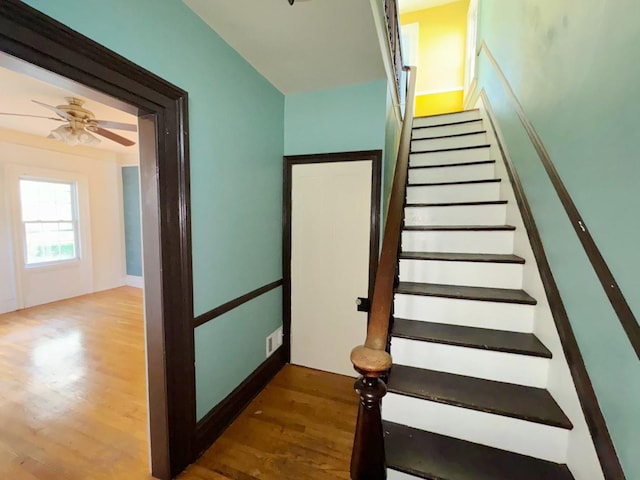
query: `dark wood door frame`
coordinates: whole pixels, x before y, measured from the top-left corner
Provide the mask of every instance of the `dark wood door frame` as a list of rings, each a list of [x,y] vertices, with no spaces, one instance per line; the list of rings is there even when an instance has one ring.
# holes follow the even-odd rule
[[[381,197],[382,163],[382,150],[377,150],[364,151],[288,156],[284,156],[283,169],[283,253],[282,257],[283,265],[283,342],[286,362],[290,362],[291,358],[291,244],[292,180],[292,169],[294,165],[317,163],[360,161],[372,161],[372,172],[370,238],[368,298],[372,297],[379,256]],[[353,308],[356,309],[355,297]]]
[[[51,78],[85,86],[114,98],[133,109],[140,117],[141,182],[147,345],[148,357],[149,407],[152,472],[157,478],[168,479],[178,474],[194,459],[193,439],[195,430],[195,385],[189,175],[187,93],[58,22],[17,0],[0,0],[0,51],[26,62],[23,68],[52,72]]]

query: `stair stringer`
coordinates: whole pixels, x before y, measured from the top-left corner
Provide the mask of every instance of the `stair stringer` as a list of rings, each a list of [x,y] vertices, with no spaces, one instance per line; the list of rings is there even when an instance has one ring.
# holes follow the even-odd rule
[[[604,480],[604,476],[569,367],[537,264],[507,169],[506,162],[498,142],[503,145],[505,155],[509,155],[500,131],[494,131],[490,117],[492,113],[480,96],[474,108],[479,108],[490,146],[492,158],[496,159],[496,178],[501,178],[500,199],[508,201],[506,223],[516,226],[514,241],[514,253],[525,259],[522,288],[538,300],[534,313],[534,333],[552,353],[553,357],[549,362],[547,383],[546,387],[573,424],[574,428],[568,432],[566,463],[576,480]]]

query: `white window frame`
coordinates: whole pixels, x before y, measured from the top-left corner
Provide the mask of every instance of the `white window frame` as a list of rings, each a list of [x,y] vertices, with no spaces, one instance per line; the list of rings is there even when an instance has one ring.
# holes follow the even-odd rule
[[[479,0],[471,0],[469,5],[467,17],[466,66],[465,64],[464,87],[464,101],[466,103],[475,85],[477,74],[477,59],[478,19]]]
[[[79,262],[82,257],[82,250],[80,234],[78,187],[77,181],[37,176],[21,175],[18,179],[19,204],[20,206],[19,218],[21,226],[21,231],[23,250],[23,264],[25,269],[31,269]],[[35,182],[64,184],[71,186],[71,199],[72,217],[71,221],[58,219],[54,220],[24,221],[22,213],[21,184],[22,180]],[[28,255],[26,224],[46,224],[48,223],[70,223],[73,225],[74,241],[74,257],[40,262],[29,262]]]

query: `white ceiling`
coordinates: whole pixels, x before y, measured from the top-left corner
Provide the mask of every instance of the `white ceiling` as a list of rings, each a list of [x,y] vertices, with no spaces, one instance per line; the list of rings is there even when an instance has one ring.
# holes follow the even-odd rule
[[[398,0],[400,13],[405,13],[422,10],[434,7],[456,2],[462,0]]]
[[[184,0],[184,2],[259,72],[284,94],[326,89],[384,78],[385,74],[371,6],[369,0],[297,0],[291,7],[287,0]]]
[[[78,96],[86,100],[84,107],[93,112],[97,119],[137,124],[137,117],[93,100],[88,99],[69,90],[58,87],[24,74],[0,67],[0,112],[57,117],[54,112],[32,102],[32,99],[54,106],[66,104],[65,97],[72,96]],[[0,115],[0,128],[46,137],[51,130],[63,124],[59,122],[45,119]],[[126,147],[99,136],[101,143],[93,147],[122,154],[138,153],[137,145]],[[137,143],[137,133],[118,130],[112,131]]]

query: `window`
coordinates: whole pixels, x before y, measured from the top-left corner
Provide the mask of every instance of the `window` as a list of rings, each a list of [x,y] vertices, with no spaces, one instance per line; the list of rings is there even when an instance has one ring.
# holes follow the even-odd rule
[[[469,89],[476,75],[476,58],[477,54],[476,50],[477,46],[478,26],[478,0],[471,0],[468,11],[467,22],[467,37],[466,58],[465,81],[465,98],[470,93]]]
[[[24,179],[20,179],[20,195],[21,213],[25,242],[25,265],[35,265],[50,262],[55,262],[73,260],[79,258],[77,214],[77,199],[76,186],[74,182],[65,182]]]

